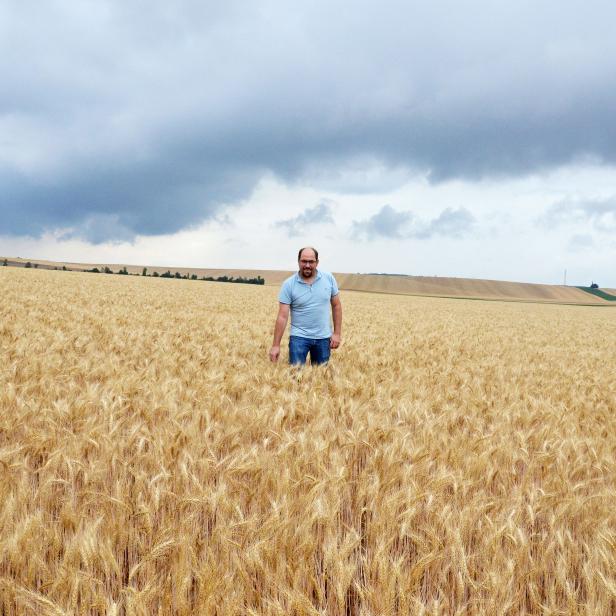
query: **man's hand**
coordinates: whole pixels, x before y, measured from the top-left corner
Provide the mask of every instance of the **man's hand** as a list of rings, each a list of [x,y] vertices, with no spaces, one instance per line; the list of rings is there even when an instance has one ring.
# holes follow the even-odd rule
[[[269,353],[270,360],[273,362],[277,362],[280,354],[280,346],[272,346]]]
[[[274,331],[273,343],[269,353],[270,360],[273,362],[277,362],[280,354],[280,344],[288,320],[290,309],[290,305],[279,302],[279,309],[275,324]]]
[[[341,336],[338,334],[333,334],[330,339],[330,348],[333,349],[337,349],[340,345],[341,340]]]
[[[331,303],[333,322],[333,333],[330,339],[330,349],[336,349],[340,346],[341,340],[342,316],[342,306],[339,293],[331,298]]]

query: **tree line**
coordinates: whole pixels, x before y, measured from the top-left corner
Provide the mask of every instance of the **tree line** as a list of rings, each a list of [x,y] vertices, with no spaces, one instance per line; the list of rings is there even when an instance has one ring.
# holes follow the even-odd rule
[[[150,275],[145,266],[142,271],[141,276],[146,276],[166,278],[183,279],[220,282],[263,285],[266,281],[259,275],[253,278],[240,276],[236,277],[224,275],[219,277],[203,276],[200,278],[194,273],[190,274],[188,273],[182,274],[177,271],[172,274],[170,269],[160,275],[156,270]],[[125,266],[116,272],[107,266],[101,266],[101,268],[95,267],[84,270],[76,270],[91,273],[113,274],[122,275],[139,275],[137,274],[130,274]],[[39,264],[28,261],[24,266],[26,268],[38,268]],[[61,267],[46,268],[56,270],[60,269],[63,271],[73,271],[64,265]],[[8,261],[5,257],[2,264],[4,266],[8,266]]]
[[[211,276],[203,276],[200,278],[194,273],[190,274],[188,273],[182,274],[177,271],[173,273],[169,270],[161,274],[155,271],[150,275],[145,266],[142,271],[141,276],[147,276],[164,278],[185,279],[206,281],[225,282],[248,284],[265,285],[265,280],[259,275],[253,278],[239,276],[237,277],[223,275],[215,278]],[[85,270],[86,272],[111,274],[115,273],[107,266],[102,269],[95,268]],[[116,273],[120,275],[131,275],[125,266]]]

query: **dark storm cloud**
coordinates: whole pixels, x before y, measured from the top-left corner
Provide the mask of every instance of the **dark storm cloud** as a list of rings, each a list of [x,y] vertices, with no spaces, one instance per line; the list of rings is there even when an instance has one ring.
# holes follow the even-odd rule
[[[132,240],[135,234],[160,234],[171,233],[190,226],[197,221],[213,217],[221,205],[247,197],[257,178],[254,170],[243,171],[217,168],[207,161],[184,160],[178,157],[170,160],[131,165],[125,168],[110,163],[100,168],[79,168],[79,175],[39,184],[19,178],[4,176],[0,230],[25,235],[39,235],[46,229],[65,228],[64,237],[81,237],[94,243],[110,240]]]
[[[224,206],[246,199],[264,173],[272,173],[288,182],[309,182],[316,186],[324,168],[329,180],[351,160],[374,160],[388,168],[404,168],[425,174],[433,181],[520,175],[582,160],[616,164],[616,124],[611,120],[616,103],[616,39],[612,31],[616,8],[611,2],[472,2],[472,9],[461,3],[356,2],[352,11],[342,2],[285,3],[274,0],[253,4],[188,1],[110,2],[84,5],[78,2],[40,4],[34,12],[27,3],[4,3],[0,10],[0,234],[37,234],[55,226],[94,241],[176,231],[220,214]]]
[[[327,202],[323,202],[307,210],[295,217],[289,219],[281,220],[275,223],[275,227],[286,229],[289,236],[298,236],[308,227],[318,224],[333,224],[334,220],[332,214],[332,208]]]
[[[597,231],[608,233],[616,232],[616,196],[606,200],[562,201],[551,206],[540,220],[548,228],[554,228],[565,224],[584,225],[590,224]]]
[[[428,239],[435,236],[458,238],[462,237],[468,233],[474,224],[475,220],[471,213],[464,208],[453,209],[449,208],[442,211],[436,218],[427,221],[416,218],[410,211],[397,211],[389,205],[385,205],[374,215],[363,221],[354,221],[351,230],[352,237],[370,239],[382,238],[403,239]]]

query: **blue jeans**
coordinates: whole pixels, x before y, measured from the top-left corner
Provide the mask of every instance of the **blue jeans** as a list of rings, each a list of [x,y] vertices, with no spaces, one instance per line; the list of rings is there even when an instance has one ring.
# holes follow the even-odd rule
[[[311,365],[326,364],[330,357],[330,338],[317,339],[294,336],[290,336],[289,341],[289,363],[293,365],[301,365],[305,364],[308,353],[310,353]]]

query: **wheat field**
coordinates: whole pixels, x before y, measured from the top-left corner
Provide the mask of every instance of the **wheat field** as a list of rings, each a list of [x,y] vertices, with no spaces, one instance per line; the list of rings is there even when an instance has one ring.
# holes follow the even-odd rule
[[[266,360],[277,306],[275,287],[0,268],[0,614],[254,615],[616,614],[616,313],[613,309],[344,293],[343,345],[327,367],[295,369]]]

